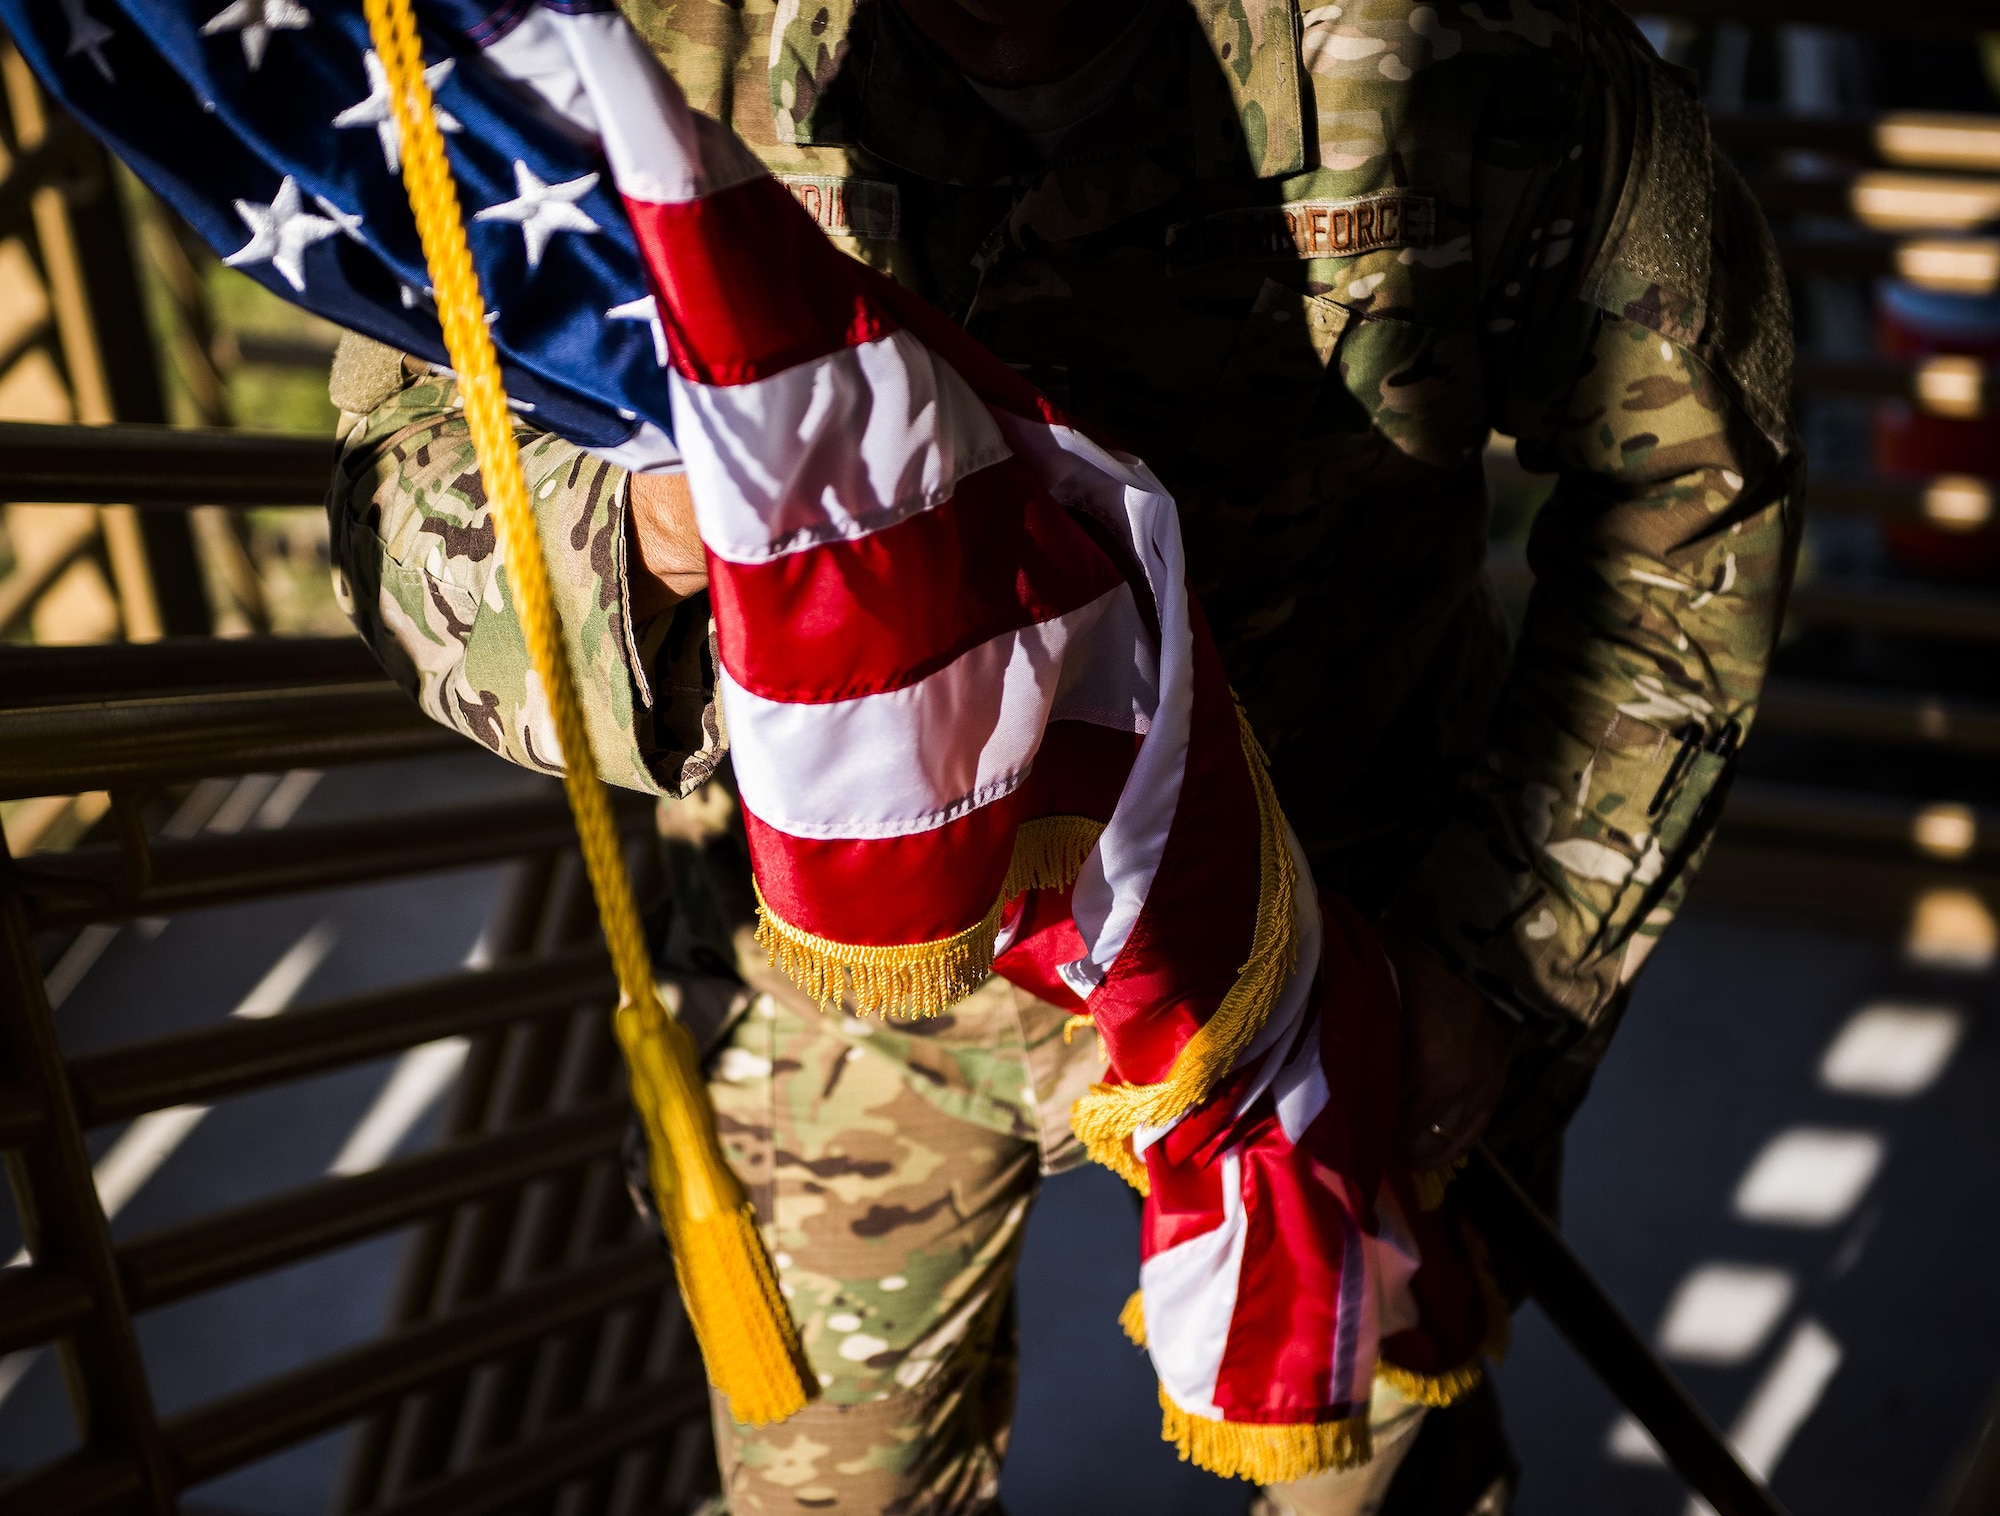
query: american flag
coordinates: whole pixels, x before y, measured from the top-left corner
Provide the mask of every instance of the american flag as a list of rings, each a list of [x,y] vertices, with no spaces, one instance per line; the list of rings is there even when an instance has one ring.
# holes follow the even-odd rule
[[[1093,1154],[1147,1193],[1137,1298],[1126,1319],[1158,1369],[1166,1435],[1204,1467],[1271,1483],[1366,1458],[1369,1392],[1379,1376],[1434,1404],[1467,1389],[1492,1326],[1469,1238],[1449,1210],[1427,1209],[1393,1155],[1399,1040],[1394,978],[1367,923],[1314,889],[1187,584],[1175,502],[1143,463],[1067,416],[922,300],[831,247],[813,220],[727,129],[698,113],[610,5],[513,3],[496,10],[452,1],[423,6],[426,54],[510,388],[542,425],[637,468],[686,468],[709,564],[724,710],[772,957],[824,1000],[892,1014],[938,1010],[994,970],[1089,1019],[1109,1066],[1072,1118]],[[238,268],[329,318],[434,359],[442,355],[358,5],[288,1],[65,0],[57,11],[0,0],[0,10],[45,80]]]

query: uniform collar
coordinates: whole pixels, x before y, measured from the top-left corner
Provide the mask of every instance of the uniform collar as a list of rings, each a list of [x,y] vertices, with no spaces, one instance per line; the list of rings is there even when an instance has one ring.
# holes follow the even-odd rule
[[[997,185],[1038,180],[1044,166],[887,0],[781,0],[772,34],[770,84],[774,123],[780,140],[804,146],[856,146],[921,177],[954,184]],[[1201,121],[1190,122],[1199,159],[1223,154],[1261,179],[1296,174],[1306,166],[1297,12],[1292,0],[1178,0],[1190,10],[1228,98],[1228,143],[1202,144]],[[1113,121],[1110,137],[1130,136],[1133,151],[1157,148],[1163,123],[1157,115],[1149,121]],[[1099,162],[1115,144],[1094,132],[1088,150]],[[1148,88],[1143,59],[1126,90]],[[1059,169],[1070,154],[1060,152],[1048,168]],[[1214,119],[1214,110],[1195,109],[1189,114]]]

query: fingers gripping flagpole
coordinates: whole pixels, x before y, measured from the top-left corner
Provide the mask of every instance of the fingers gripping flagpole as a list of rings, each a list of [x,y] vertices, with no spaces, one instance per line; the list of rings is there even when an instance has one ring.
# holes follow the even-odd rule
[[[410,0],[364,0],[372,40],[385,68],[394,117],[401,131],[404,185],[420,232],[448,352],[459,384],[503,559],[533,666],[549,697],[564,759],[564,782],[622,997],[614,1022],[629,1065],[633,1095],[651,1138],[650,1176],[683,1294],[711,1379],[728,1398],[737,1421],[762,1425],[802,1408],[813,1392],[797,1336],[743,1189],[722,1157],[691,1037],[661,1006],[610,807],[597,773],[578,695],[562,642],[546,563],[528,499],[499,369],[448,163],[434,117]]]

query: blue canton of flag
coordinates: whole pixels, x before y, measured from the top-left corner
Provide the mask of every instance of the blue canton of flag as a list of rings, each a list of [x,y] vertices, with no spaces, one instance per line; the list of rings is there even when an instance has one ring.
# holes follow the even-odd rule
[[[446,359],[420,246],[400,177],[400,140],[359,0],[0,0],[0,18],[45,85],[232,265],[277,294],[336,323],[442,366]],[[596,144],[586,105],[537,89],[536,28],[519,26],[530,4],[434,0],[419,5],[428,70],[511,400],[538,424],[631,468],[673,460],[665,344],[636,241]],[[492,48],[508,56],[504,72],[486,56]]]

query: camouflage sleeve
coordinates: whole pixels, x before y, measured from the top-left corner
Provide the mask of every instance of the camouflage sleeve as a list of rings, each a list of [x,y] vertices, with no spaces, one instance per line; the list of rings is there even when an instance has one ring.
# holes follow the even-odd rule
[[[1788,423],[1790,332],[1785,282],[1770,236],[1745,186],[1711,150],[1701,109],[1660,65],[1633,56],[1629,167],[1592,263],[1519,347],[1509,403],[1527,466],[1560,474],[1528,544],[1534,585],[1512,672],[1489,729],[1484,762],[1464,780],[1442,837],[1394,906],[1395,915],[1497,1001],[1556,1037],[1597,1020],[1630,981],[1681,903],[1716,823],[1738,749],[1752,722],[1797,549],[1801,463]]]
[[[559,772],[559,750],[544,689],[531,669],[454,381],[352,337],[343,344],[330,389],[345,427],[327,500],[335,587],[343,608],[384,667],[432,717],[515,763],[544,772]],[[516,431],[573,668],[578,673],[598,769],[608,782],[649,793],[686,796],[711,777],[725,750],[714,685],[707,596],[694,597],[638,626],[629,613],[626,473],[559,438],[523,427]]]

